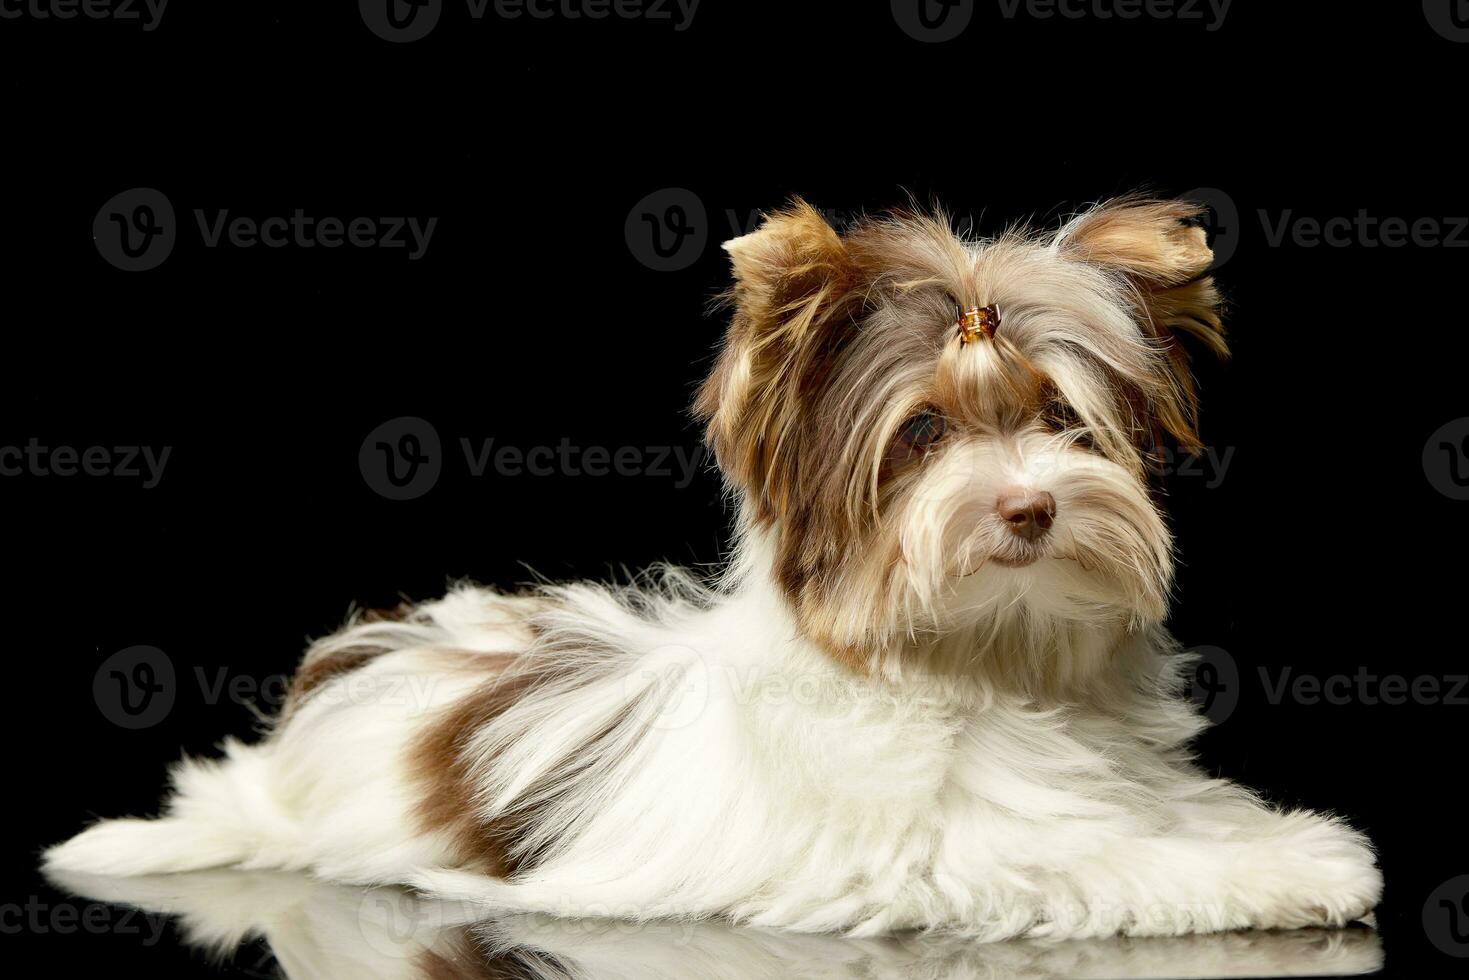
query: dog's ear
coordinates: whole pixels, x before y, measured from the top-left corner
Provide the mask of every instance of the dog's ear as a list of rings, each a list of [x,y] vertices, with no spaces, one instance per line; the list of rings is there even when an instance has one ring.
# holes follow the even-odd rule
[[[734,284],[725,296],[735,311],[715,367],[698,392],[693,411],[707,425],[707,438],[728,480],[751,493],[760,517],[783,512],[793,492],[804,395],[812,391],[850,333],[855,267],[845,242],[818,211],[798,198],[784,209],[766,216],[758,230],[724,244],[733,264]]]
[[[1200,221],[1205,209],[1191,202],[1128,197],[1101,204],[1070,221],[1058,235],[1057,244],[1070,256],[1122,275],[1132,286],[1139,321],[1147,332],[1161,344],[1166,355],[1166,371],[1158,391],[1149,394],[1147,407],[1154,420],[1188,452],[1202,449],[1197,430],[1197,394],[1187,352],[1180,337],[1190,337],[1221,358],[1229,356],[1221,319],[1222,301],[1208,272],[1214,258]]]

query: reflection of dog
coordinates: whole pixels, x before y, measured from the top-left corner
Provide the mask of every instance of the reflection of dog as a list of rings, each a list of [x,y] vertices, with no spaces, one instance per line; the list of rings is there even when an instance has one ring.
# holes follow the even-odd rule
[[[1143,935],[1343,923],[1373,908],[1381,885],[1367,841],[1334,818],[1277,810],[1192,766],[1185,747],[1203,723],[1180,691],[1188,663],[1161,628],[1172,569],[1171,538],[1148,490],[1148,452],[1163,439],[1198,446],[1185,341],[1223,353],[1210,253],[1189,205],[1129,198],[1087,211],[1056,232],[963,242],[940,220],[906,214],[862,222],[842,236],[800,202],[727,246],[734,262],[733,325],[695,406],[739,506],[736,555],[720,579],[705,586],[673,571],[654,584],[622,590],[579,584],[512,597],[469,587],[396,616],[358,621],[309,650],[282,718],[262,745],[227,744],[223,762],[182,762],[161,821],[105,821],[48,853],[53,867],[119,874],[230,866],[301,869],[344,882],[404,882],[491,908],[634,918],[723,916],[757,925],[866,934],[933,926],[981,937]]]
[[[721,980],[965,980],[984,977],[1026,980],[1103,977],[1262,977],[1358,975],[1382,968],[1381,941],[1372,929],[1262,931],[1178,937],[978,944],[948,937],[850,939],[732,928],[717,922],[651,922],[642,924],[518,915],[476,921],[472,909],[389,887],[363,889],[325,884],[295,873],[207,871],[168,876],[114,878],[54,873],[55,884],[88,897],[175,916],[184,941],[222,958],[247,939],[264,938],[287,980],[357,980],[368,977],[392,980],[681,980],[693,976]]]

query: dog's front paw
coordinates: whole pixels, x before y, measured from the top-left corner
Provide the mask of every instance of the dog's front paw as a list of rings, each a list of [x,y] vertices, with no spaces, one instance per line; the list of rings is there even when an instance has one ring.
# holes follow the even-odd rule
[[[1259,859],[1272,865],[1245,870],[1242,899],[1251,907],[1250,918],[1260,928],[1339,927],[1368,915],[1380,900],[1383,882],[1370,842],[1361,834],[1337,820],[1306,812],[1287,813],[1272,834],[1262,842]]]

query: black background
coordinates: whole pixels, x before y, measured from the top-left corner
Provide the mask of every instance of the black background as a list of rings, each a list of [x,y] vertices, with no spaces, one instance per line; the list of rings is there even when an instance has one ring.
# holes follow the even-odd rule
[[[460,576],[509,587],[532,577],[604,577],[658,561],[718,561],[727,520],[716,476],[470,475],[459,443],[698,449],[686,407],[722,327],[709,302],[728,279],[718,242],[795,192],[840,213],[937,199],[987,233],[1023,217],[1049,223],[1081,204],[1141,186],[1172,194],[1217,187],[1239,211],[1215,236],[1235,249],[1217,275],[1231,303],[1232,363],[1202,363],[1205,443],[1230,456],[1227,470],[1163,479],[1182,557],[1171,627],[1186,645],[1221,647],[1238,671],[1238,708],[1200,744],[1207,766],[1281,801],[1342,812],[1378,842],[1388,887],[1379,917],[1391,975],[1439,977],[1463,965],[1430,946],[1421,915],[1430,891],[1469,868],[1462,818],[1464,704],[1270,703],[1260,675],[1463,675],[1462,571],[1468,505],[1437,492],[1424,471],[1424,444],[1465,410],[1463,289],[1469,231],[1456,247],[1272,246],[1260,216],[1437,218],[1463,216],[1462,92],[1469,47],[1438,35],[1416,2],[1359,11],[1239,1],[1220,30],[1184,20],[1006,19],[984,2],[957,41],[923,44],[898,29],[887,3],[787,6],[705,0],[687,31],[644,20],[472,20],[453,2],[429,38],[393,45],[367,31],[354,4],[177,6],[149,33],[133,22],[0,19],[6,185],[0,445],[171,447],[157,487],[124,477],[0,476],[0,555],[8,613],[4,729],[11,792],[0,903],[67,902],[34,872],[37,850],[77,831],[90,816],[151,812],[168,762],[255,726],[247,698],[210,698],[198,676],[272,690],[311,636],[334,629],[349,608],[431,597]],[[400,250],[203,247],[193,209],[244,216],[438,217],[422,260]],[[90,239],[93,219],[106,200],[134,186],[160,189],[178,212],[179,244],[158,269],[128,274],[108,265]],[[167,975],[225,970],[171,945],[145,948],[135,936],[6,930],[0,941],[68,972],[122,965]],[[357,451],[374,427],[402,415],[427,419],[443,441],[442,477],[413,501],[386,500],[365,481]],[[92,678],[108,655],[138,644],[165,650],[179,678],[168,716],[141,731],[113,725],[93,695]],[[707,242],[680,271],[648,269],[624,231],[640,200],[669,188],[687,188],[705,205]]]

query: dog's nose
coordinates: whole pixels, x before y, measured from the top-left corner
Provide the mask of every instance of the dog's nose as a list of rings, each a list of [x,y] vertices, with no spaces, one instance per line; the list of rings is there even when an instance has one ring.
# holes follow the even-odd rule
[[[1011,491],[999,495],[996,510],[1011,532],[1029,541],[1035,541],[1044,535],[1052,526],[1056,512],[1056,503],[1051,493],[1042,491]]]

